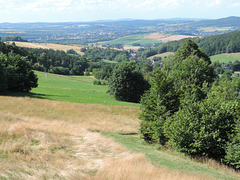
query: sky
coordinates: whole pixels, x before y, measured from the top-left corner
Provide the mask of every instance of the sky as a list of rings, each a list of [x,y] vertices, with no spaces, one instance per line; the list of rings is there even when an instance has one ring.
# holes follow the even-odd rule
[[[150,19],[173,18],[197,18],[216,19],[231,16],[240,16],[240,0],[0,0],[0,22],[9,22],[13,23],[18,22],[72,22],[83,21],[106,20],[116,20],[128,18],[135,19]]]

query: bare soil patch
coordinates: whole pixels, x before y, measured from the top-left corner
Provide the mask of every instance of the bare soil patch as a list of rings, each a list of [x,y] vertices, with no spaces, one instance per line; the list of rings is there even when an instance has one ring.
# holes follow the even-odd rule
[[[195,36],[180,35],[175,35],[167,37],[160,39],[164,42],[177,41],[182,39],[189,38],[194,38]]]
[[[166,37],[163,33],[153,33],[145,37],[145,39],[152,39],[157,40],[161,40]]]

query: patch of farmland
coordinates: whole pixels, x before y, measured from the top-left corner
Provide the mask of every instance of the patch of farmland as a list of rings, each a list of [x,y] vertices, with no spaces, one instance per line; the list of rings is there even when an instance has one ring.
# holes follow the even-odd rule
[[[65,45],[50,43],[39,43],[23,42],[14,42],[17,46],[31,48],[36,48],[49,49],[58,50],[62,50],[66,52],[66,51],[71,49],[75,50],[78,54],[83,55],[83,52],[80,51],[83,46],[77,45]],[[13,42],[9,42],[10,44]]]

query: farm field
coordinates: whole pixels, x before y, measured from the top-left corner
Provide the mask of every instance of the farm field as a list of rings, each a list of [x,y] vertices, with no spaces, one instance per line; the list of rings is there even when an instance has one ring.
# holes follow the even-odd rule
[[[96,180],[111,179],[168,179],[172,180],[217,179],[238,179],[239,175],[232,170],[210,160],[204,160],[203,163],[198,162],[170,150],[159,150],[158,145],[149,145],[139,138],[139,105],[133,103],[119,102],[115,100],[110,96],[106,94],[107,87],[92,85],[93,78],[89,77],[63,76],[48,74],[46,78],[44,73],[36,72],[39,78],[39,87],[31,91],[30,95],[22,93],[14,94],[7,94],[13,96],[0,96],[1,103],[0,108],[0,179],[92,179]],[[106,102],[102,101],[106,98]]]
[[[62,50],[66,52],[68,50],[72,49],[76,51],[79,55],[83,55],[84,53],[79,50],[83,47],[80,45],[65,45],[49,43],[39,43],[23,42],[17,42],[15,41],[14,43],[18,46],[22,47],[33,48],[51,49],[56,50]],[[12,42],[10,41],[11,42],[7,42],[11,44]]]
[[[138,35],[131,35],[127,36],[117,39],[114,40],[101,43],[102,44],[118,44],[131,45],[133,43],[139,43],[143,44],[154,43],[160,42],[161,41],[151,39],[147,39],[146,36],[150,34],[140,34]]]
[[[186,38],[192,38],[196,36],[177,35],[168,34],[160,33],[149,33],[147,34],[131,35],[127,36],[114,40],[106,42],[101,43],[101,42],[98,44],[105,44],[103,45],[112,44],[123,44],[126,46],[132,45],[134,43],[138,43],[142,45],[142,46],[146,44],[151,44],[165,42],[180,40]]]
[[[197,36],[178,35],[174,35],[161,33],[153,33],[149,35],[144,38],[150,39],[157,40],[161,41],[165,43],[166,42],[172,41],[176,41],[187,38],[193,38]]]
[[[240,61],[240,53],[223,53],[225,54],[221,54],[213,56],[210,57],[211,61],[218,61],[222,63],[229,63],[230,61],[233,62],[237,60]]]

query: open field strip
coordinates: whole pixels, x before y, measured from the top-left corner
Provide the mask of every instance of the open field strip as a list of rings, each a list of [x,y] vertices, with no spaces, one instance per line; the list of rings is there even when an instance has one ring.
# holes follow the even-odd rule
[[[50,43],[39,43],[23,42],[17,42],[15,41],[14,43],[18,46],[20,47],[35,48],[49,49],[58,50],[62,50],[66,52],[66,51],[71,49],[75,50],[78,54],[83,55],[84,53],[80,51],[83,46],[79,45],[65,45]],[[7,42],[11,44],[12,42],[10,41],[11,42]]]

